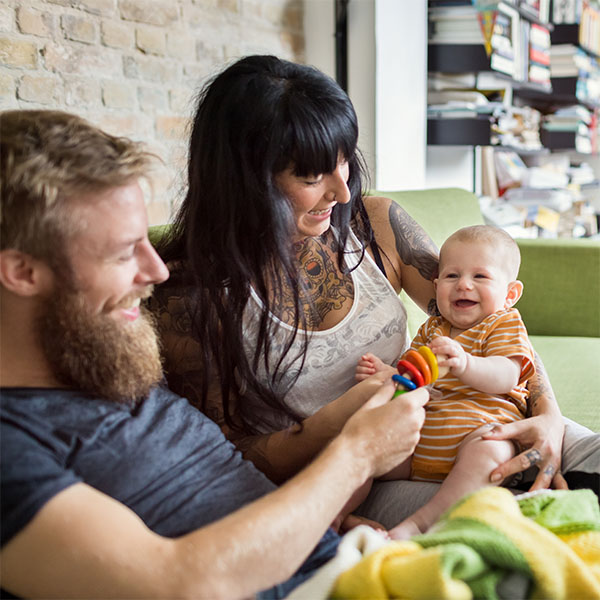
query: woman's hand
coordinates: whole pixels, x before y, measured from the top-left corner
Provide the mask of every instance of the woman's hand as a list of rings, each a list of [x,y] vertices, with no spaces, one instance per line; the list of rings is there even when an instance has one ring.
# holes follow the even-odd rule
[[[483,438],[493,440],[512,440],[518,443],[524,450],[510,460],[502,464],[491,473],[490,478],[491,483],[497,483],[512,475],[523,471],[535,465],[539,471],[530,491],[552,487],[556,489],[568,489],[567,483],[560,472],[562,443],[564,431],[564,424],[562,418],[558,419],[549,414],[541,414],[523,420],[493,427]]]

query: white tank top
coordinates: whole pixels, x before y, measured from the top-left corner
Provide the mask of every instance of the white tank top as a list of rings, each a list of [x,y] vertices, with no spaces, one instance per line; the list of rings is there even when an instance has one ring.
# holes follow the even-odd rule
[[[299,356],[305,337],[310,336],[306,358],[298,379],[285,398],[286,404],[304,418],[312,414],[344,393],[357,382],[354,378],[357,362],[363,353],[372,352],[389,365],[395,364],[409,344],[407,333],[405,308],[395,291],[369,254],[365,252],[364,257],[359,266],[351,272],[354,289],[354,297],[351,309],[341,322],[329,329],[321,331],[309,331],[299,330],[285,365],[284,378],[293,377],[301,366]],[[249,357],[254,354],[259,312],[263,305],[253,289],[244,313],[244,336],[246,352]],[[292,423],[285,415],[273,415],[270,408],[263,406],[256,407],[253,412],[267,418],[273,428],[256,424],[263,434],[289,427]],[[283,341],[294,329],[271,314],[275,325],[272,340],[273,356],[279,356]],[[347,263],[351,268],[359,261],[360,253],[353,252],[345,255]],[[352,232],[347,243],[347,249],[356,250],[361,246]],[[265,372],[264,365],[259,365],[257,374],[264,377]]]

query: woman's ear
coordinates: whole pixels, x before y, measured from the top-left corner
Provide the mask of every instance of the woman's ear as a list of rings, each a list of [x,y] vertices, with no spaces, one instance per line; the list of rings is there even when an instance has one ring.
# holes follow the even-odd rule
[[[515,305],[522,295],[523,289],[523,285],[521,281],[516,280],[509,283],[506,297],[505,302],[505,308],[509,308]]]
[[[17,295],[24,296],[33,296],[48,289],[48,286],[52,285],[53,279],[53,275],[51,269],[43,262],[22,251],[10,248],[0,251],[0,284],[7,290]]]

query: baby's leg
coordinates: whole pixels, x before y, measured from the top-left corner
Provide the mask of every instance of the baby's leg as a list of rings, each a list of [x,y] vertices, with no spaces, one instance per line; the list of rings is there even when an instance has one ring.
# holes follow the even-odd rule
[[[389,372],[389,377],[398,371],[393,367],[384,363],[381,359],[371,353],[367,353],[360,358],[357,364],[355,375],[356,381],[361,381],[376,373],[385,372]]]
[[[343,533],[361,524],[366,524],[378,530],[386,531],[384,527],[379,523],[361,516],[350,514],[367,498],[372,486],[372,480],[370,479],[355,491],[351,497],[347,502],[331,525],[335,532]]]
[[[491,484],[489,478],[491,471],[501,464],[514,456],[515,452],[513,444],[506,440],[482,440],[481,435],[489,430],[490,426],[486,425],[477,429],[465,437],[459,448],[455,464],[438,491],[431,500],[411,516],[389,531],[392,539],[406,539],[424,532],[452,505],[466,494]]]
[[[406,480],[410,479],[412,456],[407,459],[395,467],[390,471],[384,475],[379,479],[383,480]]]
[[[350,514],[363,503],[371,490],[373,480],[369,480],[358,489],[351,497],[334,521],[331,526],[336,532],[343,533],[359,525],[364,524],[368,525],[375,529],[384,532],[387,536],[387,531],[380,523],[359,515]],[[412,458],[408,458],[382,477],[381,480],[408,480],[410,475]]]

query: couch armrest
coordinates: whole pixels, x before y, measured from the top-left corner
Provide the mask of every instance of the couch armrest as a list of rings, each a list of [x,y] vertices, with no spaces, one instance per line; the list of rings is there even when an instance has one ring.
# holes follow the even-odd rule
[[[584,239],[559,239],[517,239],[521,252],[522,259],[519,278],[524,284],[523,296],[516,306],[521,313],[530,335],[573,336],[600,337],[600,241]]]

